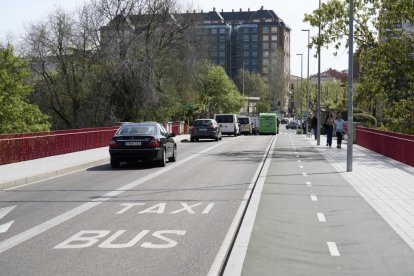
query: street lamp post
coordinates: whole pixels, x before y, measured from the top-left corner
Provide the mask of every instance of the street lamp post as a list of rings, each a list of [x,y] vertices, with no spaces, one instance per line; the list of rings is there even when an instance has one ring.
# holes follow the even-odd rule
[[[348,124],[348,129],[347,152],[347,171],[350,172],[352,171],[353,149],[353,47],[354,33],[353,35],[354,30],[353,25],[354,21],[353,6],[353,0],[350,0],[349,9],[349,47],[348,80],[348,120],[347,118]]]
[[[310,89],[309,84],[310,86],[309,73],[309,61],[310,43],[310,30],[308,29],[304,29],[300,31],[308,32],[308,42],[307,46],[308,50],[307,57],[307,116],[309,116],[310,100]],[[308,136],[309,134],[309,126],[306,117],[306,132]]]
[[[321,124],[320,107],[321,87],[321,50],[320,43],[319,43],[317,48],[318,62],[318,84],[317,103],[317,144],[319,147],[320,143],[320,128]],[[321,29],[320,22],[319,25],[318,38],[320,38]],[[319,0],[319,10],[321,7],[321,0]]]
[[[297,54],[295,55],[301,56],[301,87],[300,85],[301,89],[300,104],[300,116],[302,116],[302,112],[303,96],[303,54],[301,53],[302,54]]]

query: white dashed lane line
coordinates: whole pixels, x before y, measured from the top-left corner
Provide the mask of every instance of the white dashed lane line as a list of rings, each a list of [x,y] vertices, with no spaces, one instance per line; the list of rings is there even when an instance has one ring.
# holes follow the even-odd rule
[[[311,200],[314,201],[318,201],[318,199],[316,195],[311,195]]]
[[[319,222],[326,222],[326,219],[323,213],[317,213],[317,215]]]
[[[340,254],[335,242],[327,242],[327,243],[331,256],[340,256]]]

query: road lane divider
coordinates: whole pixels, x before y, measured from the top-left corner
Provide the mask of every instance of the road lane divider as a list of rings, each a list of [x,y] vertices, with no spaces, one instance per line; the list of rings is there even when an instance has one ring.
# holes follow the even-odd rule
[[[331,256],[335,257],[340,256],[340,253],[337,246],[335,242],[327,242],[328,248]]]
[[[325,224],[326,220],[326,219],[323,213],[317,213],[317,215],[319,222],[324,222]]]
[[[207,275],[211,276],[222,275],[240,275],[252,232],[263,188],[272,157],[274,147],[278,136],[275,136],[269,144],[254,175],[236,214],[217,255]]]
[[[163,174],[196,158],[216,148],[226,144],[237,138],[232,138],[234,139],[227,140],[185,158],[167,166],[150,174],[128,184],[124,185],[97,198],[89,202],[85,203],[66,212],[20,233],[0,242],[0,254],[51,229],[93,208],[98,206],[102,203],[107,201],[119,195]]]

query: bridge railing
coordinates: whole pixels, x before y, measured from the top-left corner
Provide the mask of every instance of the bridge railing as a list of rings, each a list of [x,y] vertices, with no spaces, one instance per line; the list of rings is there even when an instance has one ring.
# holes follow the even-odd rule
[[[388,157],[409,165],[414,166],[414,135],[409,135],[401,134],[378,130],[358,126],[356,129],[357,143],[359,145],[366,148]]]
[[[118,127],[108,127],[106,128],[92,128],[72,130],[67,130],[47,132],[28,133],[24,134],[6,135],[0,135],[0,165],[51,156],[101,147],[108,146],[110,141]]]

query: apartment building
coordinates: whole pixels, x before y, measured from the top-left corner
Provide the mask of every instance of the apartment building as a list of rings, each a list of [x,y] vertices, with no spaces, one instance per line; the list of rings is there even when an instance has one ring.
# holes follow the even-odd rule
[[[289,76],[290,72],[290,28],[277,15],[273,10],[267,10],[262,6],[259,10],[255,11],[248,10],[243,12],[243,10],[227,12],[223,11],[219,12],[215,9],[206,13],[202,12],[198,14],[202,19],[200,25],[208,39],[209,45],[209,54],[210,60],[214,63],[224,67],[229,76],[233,77],[243,68],[250,71],[262,74],[266,81],[270,71],[270,67],[275,64],[274,60],[278,49],[282,56],[281,60],[275,62],[283,67],[285,77]]]

